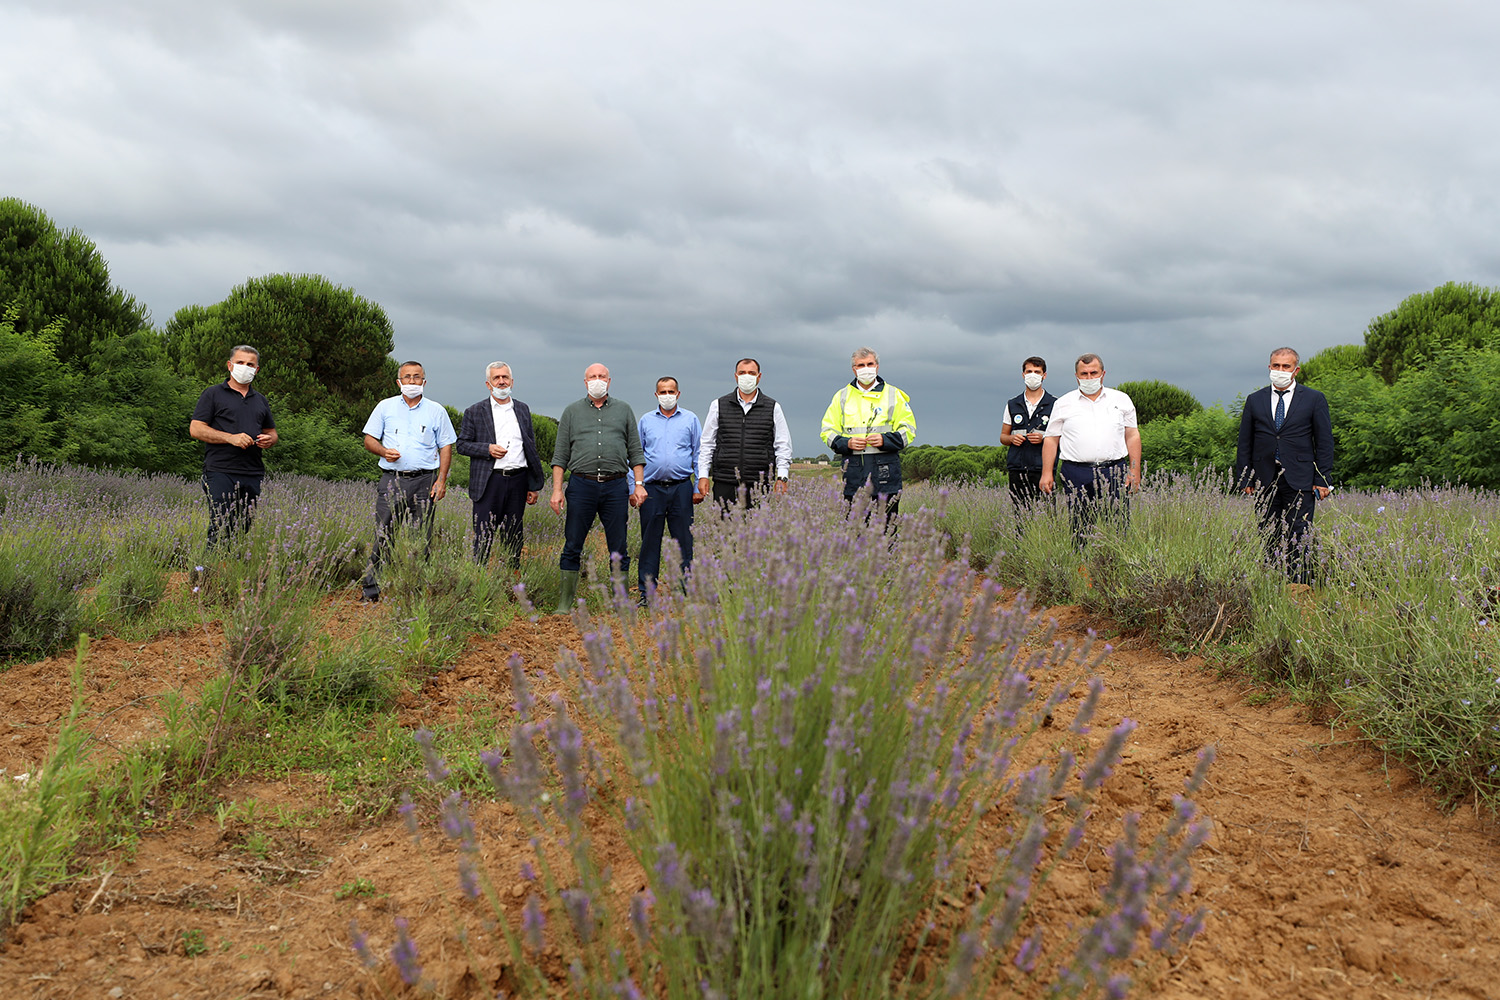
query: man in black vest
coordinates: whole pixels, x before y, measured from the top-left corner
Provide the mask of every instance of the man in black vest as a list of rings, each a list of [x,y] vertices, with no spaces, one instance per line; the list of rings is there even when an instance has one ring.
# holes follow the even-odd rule
[[[1042,440],[1057,398],[1043,388],[1046,372],[1046,361],[1034,355],[1023,362],[1024,392],[1009,400],[1000,436],[1001,441],[1008,446],[1006,463],[1010,497],[1016,521],[1017,534],[1023,537],[1030,513],[1042,496],[1039,484],[1042,473]]]
[[[786,493],[792,453],[789,428],[780,404],[759,390],[761,370],[757,359],[744,358],[735,367],[736,389],[716,400],[708,409],[703,427],[699,457],[699,493],[707,494],[712,479],[712,495],[724,514],[742,499],[746,508],[754,506],[756,496],[774,487],[777,493]]]
[[[1268,364],[1271,384],[1248,395],[1244,404],[1236,453],[1235,475],[1246,494],[1254,495],[1271,561],[1285,560],[1286,573],[1292,582],[1308,584],[1312,581],[1311,562],[1306,540],[1318,500],[1326,498],[1331,490],[1334,450],[1329,404],[1320,391],[1295,383],[1300,367],[1298,352],[1287,346],[1272,351]]]

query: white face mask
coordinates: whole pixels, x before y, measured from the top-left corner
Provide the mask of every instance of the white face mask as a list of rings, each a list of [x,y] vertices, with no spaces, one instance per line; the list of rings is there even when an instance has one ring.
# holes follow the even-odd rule
[[[656,395],[657,400],[662,410],[667,411],[675,409],[679,398],[678,394],[672,393],[664,393]]]
[[[512,391],[512,387],[491,387],[491,393],[494,399],[503,402],[511,397]]]
[[[1080,379],[1078,382],[1080,390],[1084,395],[1092,396],[1098,393],[1102,387],[1102,378],[1094,378],[1092,379]]]
[[[1285,389],[1291,386],[1295,377],[1293,372],[1281,370],[1270,370],[1270,384],[1277,389]]]
[[[415,385],[402,383],[398,383],[399,388],[403,397],[407,399],[415,399],[421,397],[424,392],[424,386],[419,384]]]
[[[855,376],[861,385],[867,386],[873,383],[877,379],[878,369],[875,367],[862,367],[855,370]]]
[[[253,380],[258,369],[247,364],[237,363],[232,366],[231,375],[234,380],[241,385],[249,385]]]
[[[1043,383],[1044,377],[1041,373],[1033,372],[1028,372],[1023,377],[1023,381],[1027,389],[1031,390],[1035,390],[1041,387]]]
[[[607,394],[609,382],[605,379],[596,378],[588,380],[586,384],[588,395],[594,399],[601,399]]]
[[[754,391],[758,385],[760,375],[747,373],[738,375],[736,379],[738,387],[741,391],[748,394]]]

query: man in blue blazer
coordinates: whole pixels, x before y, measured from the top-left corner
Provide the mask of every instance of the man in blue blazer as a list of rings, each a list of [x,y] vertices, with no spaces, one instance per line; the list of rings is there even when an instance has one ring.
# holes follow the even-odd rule
[[[1311,583],[1311,560],[1306,537],[1311,525],[1317,501],[1330,493],[1334,454],[1329,406],[1322,392],[1296,384],[1300,358],[1294,349],[1282,346],[1271,353],[1269,361],[1270,385],[1250,394],[1243,407],[1235,461],[1236,482],[1249,494],[1254,496],[1272,562],[1284,559],[1288,576],[1293,582]]]
[[[494,361],[485,368],[489,397],[465,409],[456,444],[459,453],[470,457],[469,492],[473,507],[474,557],[481,565],[487,562],[497,534],[512,571],[519,571],[525,505],[535,504],[545,481],[528,404],[512,398],[513,378],[509,364]]]

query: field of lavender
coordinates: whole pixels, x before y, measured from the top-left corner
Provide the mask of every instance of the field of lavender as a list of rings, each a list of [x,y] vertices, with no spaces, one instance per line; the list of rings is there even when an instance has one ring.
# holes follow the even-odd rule
[[[80,632],[139,638],[176,630],[222,628],[217,675],[194,694],[167,703],[166,735],[106,759],[88,753],[77,720],[88,696],[82,683],[50,763],[25,785],[0,791],[3,917],[69,875],[79,848],[125,843],[155,816],[221,807],[214,789],[230,775],[317,769],[349,814],[372,817],[397,807],[416,825],[430,811],[459,850],[454,882],[476,905],[500,908],[469,803],[498,795],[532,826],[538,859],[523,919],[485,923],[522,988],[556,977],[543,946],[566,940],[575,982],[597,995],[729,995],[904,995],[972,995],[998,976],[1054,982],[1063,992],[1127,990],[1132,957],[1181,949],[1201,917],[1180,909],[1194,849],[1206,834],[1191,802],[1201,767],[1166,820],[1109,834],[1089,827],[1090,801],[1117,761],[1129,725],[1089,734],[1098,651],[1057,643],[1025,607],[1076,602],[1120,628],[1145,630],[1173,651],[1198,653],[1357,723],[1449,797],[1493,806],[1500,752],[1500,673],[1489,618],[1494,600],[1493,497],[1455,490],[1337,496],[1319,509],[1319,587],[1297,592],[1264,567],[1249,505],[1214,482],[1162,479],[1135,498],[1129,532],[1107,526],[1080,556],[1058,510],[1042,510],[1019,535],[1003,489],[908,490],[895,542],[846,519],[824,485],[809,484],[742,523],[699,519],[699,560],[686,583],[670,576],[644,618],[595,550],[588,603],[577,613],[589,655],[558,663],[574,709],[532,697],[526,672],[513,671],[517,715],[479,725],[430,725],[416,742],[393,719],[391,705],[462,654],[467,639],[552,602],[560,524],[543,506],[530,511],[521,603],[509,602],[510,578],[470,563],[462,495],[444,506],[431,559],[408,543],[389,567],[381,609],[353,633],[331,634],[322,615],[330,599],[348,594],[372,539],[373,487],[285,477],[269,484],[254,528],[239,550],[210,560],[201,549],[207,513],[193,483],[22,465],[0,473],[0,654],[12,663],[69,646]],[[1076,927],[1042,927],[1033,919],[1034,893],[1061,858],[1083,841],[1106,844],[1116,875]],[[586,814],[616,813],[647,887],[627,894],[597,857]],[[421,981],[421,961],[403,937],[389,957],[405,982]],[[986,862],[975,849],[975,830],[1000,820],[1003,847]],[[937,897],[971,899],[938,928],[926,908]],[[918,955],[944,941],[940,964],[914,975]],[[999,590],[1014,585],[1031,596],[1008,607]]]

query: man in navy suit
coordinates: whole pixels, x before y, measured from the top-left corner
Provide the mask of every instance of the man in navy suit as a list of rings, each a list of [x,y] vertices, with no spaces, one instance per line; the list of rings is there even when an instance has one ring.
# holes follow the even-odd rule
[[[1335,453],[1327,398],[1317,390],[1296,384],[1300,358],[1294,349],[1282,346],[1271,353],[1269,361],[1270,385],[1249,395],[1243,408],[1235,460],[1236,481],[1248,495],[1254,495],[1272,562],[1284,557],[1289,579],[1301,583],[1311,583],[1311,561],[1306,539],[1318,499],[1328,497]]]
[[[469,492],[473,507],[474,557],[481,565],[487,562],[497,534],[512,571],[519,571],[525,505],[535,504],[545,481],[528,404],[512,398],[513,377],[508,363],[492,361],[485,370],[489,397],[465,409],[456,445],[459,453],[470,457]]]

